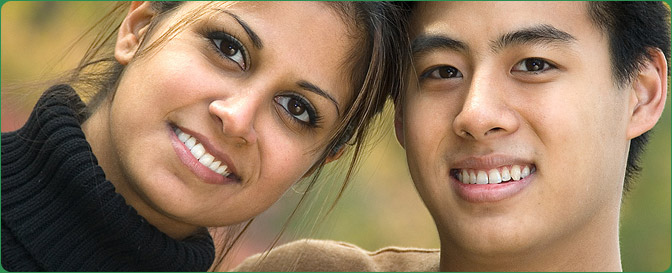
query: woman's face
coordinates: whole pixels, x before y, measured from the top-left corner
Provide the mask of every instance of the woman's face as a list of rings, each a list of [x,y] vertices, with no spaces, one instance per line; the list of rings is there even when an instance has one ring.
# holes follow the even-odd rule
[[[242,2],[229,7],[214,5],[207,8],[208,13],[196,20],[159,47],[137,58],[133,58],[133,32],[136,36],[144,34],[142,12],[132,21],[132,11],[121,29],[116,58],[121,62],[130,61],[121,78],[115,94],[109,105],[103,105],[86,124],[99,130],[86,136],[100,141],[92,145],[108,177],[130,204],[152,223],[173,237],[186,236],[200,226],[220,226],[239,223],[257,215],[269,207],[294,183],[306,175],[325,149],[326,140],[333,131],[353,93],[346,64],[354,43],[343,20],[337,12],[321,3],[307,2]],[[202,2],[188,2],[163,19],[144,44],[149,45]],[[127,22],[130,26],[124,36],[124,26]],[[134,10],[140,13],[146,4]]]

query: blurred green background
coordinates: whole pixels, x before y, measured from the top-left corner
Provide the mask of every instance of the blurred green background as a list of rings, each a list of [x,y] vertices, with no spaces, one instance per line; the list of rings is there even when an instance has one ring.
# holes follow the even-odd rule
[[[417,195],[408,174],[403,151],[394,138],[392,129],[391,110],[389,106],[380,121],[374,147],[365,152],[366,158],[360,165],[359,171],[333,211],[326,215],[340,186],[344,160],[329,169],[330,173],[324,174],[317,187],[308,192],[306,205],[299,210],[284,232],[280,242],[306,237],[348,241],[370,251],[389,245],[432,248],[439,247],[438,236],[430,216]],[[43,89],[6,92],[7,84],[39,81],[65,69],[74,67],[88,45],[87,40],[74,44],[75,40],[107,12],[111,4],[107,2],[7,2],[2,6],[1,21],[1,69],[2,87],[1,98],[2,132],[14,130],[22,125]],[[624,271],[665,271],[670,265],[670,214],[670,149],[670,104],[668,100],[663,117],[655,128],[644,159],[644,169],[634,189],[625,199],[622,211],[621,244]],[[306,182],[300,182],[275,205],[254,221],[230,260],[231,267],[245,257],[266,250],[277,236],[304,191]]]

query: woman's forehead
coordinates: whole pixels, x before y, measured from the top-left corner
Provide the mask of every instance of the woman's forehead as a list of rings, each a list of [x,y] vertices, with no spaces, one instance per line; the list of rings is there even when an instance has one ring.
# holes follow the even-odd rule
[[[251,53],[251,59],[267,66],[269,60],[282,60],[285,65],[283,69],[291,70],[297,78],[297,82],[308,82],[331,95],[341,105],[340,109],[344,110],[353,96],[353,72],[358,53],[364,51],[355,49],[360,42],[351,34],[350,27],[333,8],[324,8],[329,5],[318,2],[229,2],[219,3],[187,2],[172,15],[162,32],[178,27],[184,27],[184,23],[193,24],[197,27],[204,24],[216,28],[224,27],[227,31],[235,30],[244,41],[250,41],[247,45]],[[264,47],[257,47],[250,37],[255,36]]]

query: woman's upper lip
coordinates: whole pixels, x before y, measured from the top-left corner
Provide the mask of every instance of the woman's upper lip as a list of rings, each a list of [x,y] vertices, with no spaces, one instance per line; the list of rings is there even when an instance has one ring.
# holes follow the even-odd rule
[[[204,146],[206,151],[212,154],[217,160],[221,160],[223,164],[227,166],[227,171],[235,175],[240,178],[241,177],[238,173],[236,168],[231,159],[228,155],[220,150],[211,142],[209,138],[197,132],[190,130],[186,128],[174,125],[184,132],[192,136],[197,139],[199,143],[200,143]]]
[[[496,154],[481,156],[466,156],[452,162],[451,168],[456,169],[490,169],[497,168],[502,166],[515,165],[530,165],[534,163],[531,160],[525,159],[521,157],[508,155]]]

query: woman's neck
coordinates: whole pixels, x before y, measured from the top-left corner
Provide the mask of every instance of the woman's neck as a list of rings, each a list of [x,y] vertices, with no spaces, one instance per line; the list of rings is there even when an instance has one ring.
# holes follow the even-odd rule
[[[104,171],[107,179],[114,185],[116,192],[123,196],[127,204],[131,206],[151,224],[172,238],[181,240],[197,232],[199,227],[179,221],[160,213],[155,209],[147,204],[137,192],[124,168],[119,155],[114,147],[114,140],[112,135],[109,116],[110,114],[110,105],[109,101],[104,101],[82,125],[82,129],[97,159],[99,164]]]

